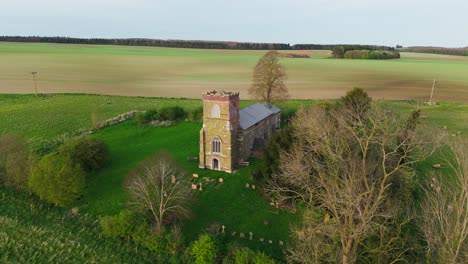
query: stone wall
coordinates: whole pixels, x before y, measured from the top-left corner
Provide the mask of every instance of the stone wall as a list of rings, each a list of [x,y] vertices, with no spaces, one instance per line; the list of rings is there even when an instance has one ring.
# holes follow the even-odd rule
[[[232,172],[237,160],[237,145],[238,111],[238,103],[239,99],[238,94],[208,94],[203,96],[203,126],[200,132],[200,153],[199,157],[200,161],[199,167],[202,168],[213,169],[214,160],[216,159],[218,164],[218,170],[229,172]],[[213,151],[211,141],[216,138],[221,141],[221,151],[218,153]],[[213,116],[212,111],[216,104],[219,109],[219,116]]]
[[[239,152],[239,161],[246,161],[252,154],[254,143],[256,139],[261,140],[266,144],[269,138],[274,131],[280,128],[280,115],[279,113],[268,117],[251,127],[245,130],[240,130],[238,138]]]

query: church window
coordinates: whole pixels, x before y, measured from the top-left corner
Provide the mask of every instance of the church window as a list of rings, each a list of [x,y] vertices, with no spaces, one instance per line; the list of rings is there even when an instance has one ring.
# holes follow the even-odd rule
[[[211,144],[211,148],[212,152],[219,153],[221,153],[221,142],[219,138],[213,138]]]
[[[211,109],[211,117],[215,118],[219,118],[220,116],[220,108],[218,104],[214,104]]]

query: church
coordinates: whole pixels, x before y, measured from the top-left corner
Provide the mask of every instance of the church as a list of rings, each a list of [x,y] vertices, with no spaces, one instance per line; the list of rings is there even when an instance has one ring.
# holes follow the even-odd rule
[[[240,163],[247,161],[247,159],[264,148],[268,139],[273,131],[280,129],[280,109],[268,103],[255,103],[240,110],[239,107],[239,93],[212,90],[202,95],[203,107],[203,126],[200,132],[200,142],[199,165],[200,168],[223,171],[231,173],[238,167]]]

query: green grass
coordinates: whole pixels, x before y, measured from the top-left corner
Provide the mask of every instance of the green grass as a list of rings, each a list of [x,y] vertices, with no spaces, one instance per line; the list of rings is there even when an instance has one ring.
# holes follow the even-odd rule
[[[0,263],[150,263],[154,261],[144,249],[138,248],[131,243],[116,239],[102,237],[99,225],[95,217],[87,215],[81,215],[71,218],[64,217],[64,211],[44,205],[44,203],[34,198],[24,194],[13,192],[0,186]]]
[[[201,100],[190,99],[160,98],[127,97],[119,96],[61,94],[39,96],[36,100],[36,97],[31,95],[6,95],[0,94],[0,135],[5,134],[18,134],[30,140],[35,144],[39,144],[42,140],[50,140],[67,133],[72,133],[81,129],[88,129],[92,128],[92,114],[95,112],[100,120],[108,119],[132,110],[139,110],[158,109],[165,106],[182,106],[188,111],[193,109],[202,105]],[[287,104],[292,107],[296,107],[299,105],[311,105],[314,101],[305,101],[295,100]],[[245,106],[251,102],[242,100],[241,106]]]
[[[299,214],[289,214],[287,210],[276,209],[260,196],[257,190],[247,189],[245,183],[255,183],[250,177],[250,170],[254,168],[256,163],[249,167],[243,168],[232,174],[215,171],[198,169],[198,161],[187,161],[187,157],[198,156],[198,139],[200,124],[184,122],[168,128],[139,127],[133,120],[100,131],[93,135],[102,139],[109,147],[111,155],[111,162],[107,168],[92,176],[80,210],[96,215],[111,215],[116,214],[125,207],[126,197],[124,191],[123,182],[130,169],[134,168],[144,159],[162,149],[168,150],[186,170],[189,174],[198,173],[200,177],[196,182],[201,182],[204,187],[202,192],[198,191],[192,207],[193,213],[192,218],[184,223],[183,233],[188,241],[193,240],[210,225],[214,223],[224,224],[229,237],[228,241],[237,240],[254,248],[264,250],[278,257],[279,241],[288,242],[290,226],[299,220]],[[251,230],[255,235],[255,242],[246,241],[247,239],[234,238],[229,235],[233,231],[246,233],[246,237]],[[260,237],[274,241],[276,245],[262,244],[257,241]],[[206,183],[204,177],[214,178],[216,182]],[[223,185],[217,182],[221,176],[224,180]],[[264,220],[270,221],[268,225],[264,225]]]
[[[299,214],[291,214],[286,210],[279,210],[270,206],[268,201],[264,200],[257,191],[245,188],[245,183],[254,183],[250,175],[250,170],[254,169],[258,161],[253,160],[250,167],[242,168],[233,174],[198,169],[198,161],[187,161],[187,157],[197,156],[200,124],[187,122],[181,122],[175,126],[166,128],[141,127],[132,120],[100,130],[92,136],[102,138],[110,148],[111,160],[110,165],[89,177],[88,185],[83,199],[77,204],[82,212],[90,215],[90,219],[96,219],[100,216],[116,214],[125,207],[126,196],[124,191],[123,182],[129,171],[147,157],[162,149],[169,150],[189,174],[198,173],[204,186],[204,191],[198,192],[192,206],[193,216],[183,224],[183,231],[187,242],[191,241],[210,224],[216,223],[225,224],[227,233],[226,240],[230,242],[236,241],[255,249],[262,250],[275,257],[281,258],[281,249],[277,244],[279,240],[287,242],[290,226],[300,220]],[[29,95],[0,95],[0,134],[20,134],[35,142],[56,137],[66,132],[71,132],[84,128],[91,128],[91,113],[96,112],[101,118],[109,118],[130,110],[141,110],[169,105],[178,105],[191,109],[201,105],[201,100],[122,97],[91,95],[58,95],[44,96],[37,99]],[[447,126],[449,134],[460,132],[461,136],[468,137],[468,105],[452,103],[441,103],[434,106],[420,106],[428,124],[437,127]],[[6,193],[0,205],[0,215],[8,229],[34,234],[31,239],[39,241],[50,233],[35,233],[34,226],[31,222],[39,214],[44,214],[45,219],[50,216],[44,210],[28,213],[28,200],[21,205],[23,209],[14,209],[21,200],[12,203],[9,199],[16,199],[12,193]],[[385,101],[391,108],[407,115],[418,104],[413,101]],[[85,222],[82,227],[90,230],[91,234],[83,232],[77,234],[79,240],[87,241],[100,234],[96,223]],[[283,110],[321,103],[321,101],[294,100],[283,106]],[[13,245],[24,243],[25,239],[0,227],[0,235],[6,236]],[[61,215],[60,212],[49,209],[54,217],[48,225],[42,223],[39,227],[54,229]],[[233,231],[246,233],[253,231],[255,241],[229,236]],[[64,234],[75,227],[65,225],[56,233],[60,242],[70,238]],[[224,183],[205,183],[203,177],[209,177],[213,179],[224,178]],[[275,245],[258,243],[260,237],[273,240]],[[54,252],[55,248],[60,248],[59,242],[49,242],[54,243],[50,250]],[[25,222],[20,222],[19,214],[25,214]],[[105,254],[114,254],[108,249],[104,249]],[[241,105],[246,106],[250,101],[242,101]],[[263,220],[269,220],[268,226],[263,224]],[[422,166],[429,167],[432,160]],[[10,250],[19,250],[19,246],[15,246]],[[97,239],[96,242],[112,243]],[[8,206],[13,203],[12,209]],[[18,211],[17,215],[12,213]]]
[[[240,91],[243,98],[247,98],[247,88],[251,85],[252,69],[264,51],[184,49],[149,47],[49,44],[43,43],[14,43],[0,42],[0,93],[34,93],[31,71],[37,71],[38,88],[41,93],[87,93],[117,95],[165,97],[181,97],[198,98],[202,92],[213,88]],[[468,103],[468,57],[427,54],[402,53],[402,58],[397,60],[355,60],[331,59],[329,51],[281,51],[285,52],[299,52],[309,54],[311,59],[282,58],[281,62],[285,66],[288,76],[287,83],[293,98],[323,99],[330,98],[337,98],[352,87],[356,86],[366,89],[373,98],[397,99],[428,100],[433,78],[439,80],[434,95],[435,101],[459,102]]]

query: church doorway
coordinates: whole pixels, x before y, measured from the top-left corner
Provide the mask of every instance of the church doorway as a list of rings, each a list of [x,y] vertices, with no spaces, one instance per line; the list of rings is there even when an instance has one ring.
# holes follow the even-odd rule
[[[216,158],[212,160],[212,169],[217,170],[219,170],[219,163],[218,158],[217,160]]]

